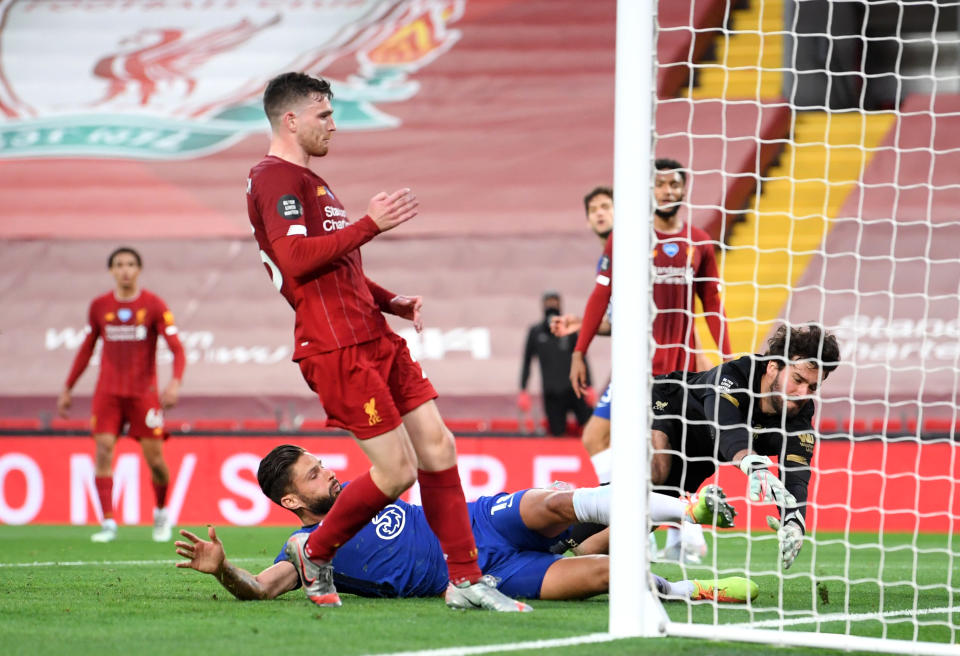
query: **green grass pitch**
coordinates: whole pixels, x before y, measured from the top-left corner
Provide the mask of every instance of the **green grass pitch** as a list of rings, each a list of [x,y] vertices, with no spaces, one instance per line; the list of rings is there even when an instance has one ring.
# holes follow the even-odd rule
[[[148,527],[121,527],[119,540],[106,546],[89,542],[92,527],[0,526],[0,653],[85,655],[330,653],[342,656],[450,648],[450,654],[469,647],[559,639],[607,631],[608,603],[606,596],[579,602],[535,602],[535,613],[520,615],[449,611],[439,599],[371,600],[345,595],[343,608],[317,610],[297,590],[271,602],[238,602],[210,576],[175,568],[173,544],[154,544]],[[808,543],[788,577],[781,580],[775,570],[776,544],[771,538],[748,542],[743,534],[730,532],[711,542],[711,555],[725,575],[742,573],[749,558],[762,592],[752,611],[728,605],[667,603],[672,620],[729,624],[766,621],[779,615],[771,607],[783,607],[789,630],[816,630],[816,625],[796,623],[817,613],[830,619],[819,630],[852,634],[885,637],[957,643],[960,618],[960,571],[949,572],[960,564],[960,546],[944,535],[886,536],[881,546],[876,535],[857,534],[848,548],[837,535],[819,534],[816,545]],[[574,645],[516,653],[585,654],[766,654],[770,646],[664,638]],[[261,528],[224,527],[217,530],[231,560],[254,573],[269,565],[291,530],[283,527]],[[653,571],[672,579],[683,577],[679,566],[656,564]],[[707,577],[708,568],[687,568],[687,576]],[[776,650],[782,653],[812,653],[806,648]],[[883,612],[886,622],[860,616]],[[912,617],[908,610],[915,606],[923,612]],[[916,569],[916,586],[907,585]]]

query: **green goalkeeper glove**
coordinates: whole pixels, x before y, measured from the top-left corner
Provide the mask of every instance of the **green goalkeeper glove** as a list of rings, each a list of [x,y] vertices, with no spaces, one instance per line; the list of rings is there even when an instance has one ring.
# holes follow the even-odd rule
[[[795,508],[797,504],[795,497],[787,490],[781,481],[767,469],[773,463],[768,457],[755,454],[751,454],[744,457],[741,461],[739,467],[748,476],[749,488],[749,497],[752,502],[774,502],[782,510],[788,508]]]
[[[767,516],[766,520],[769,527],[777,533],[780,547],[781,559],[784,569],[789,569],[792,565],[800,551],[803,543],[803,532],[799,524],[793,521],[785,521],[782,526],[780,521],[771,516]]]

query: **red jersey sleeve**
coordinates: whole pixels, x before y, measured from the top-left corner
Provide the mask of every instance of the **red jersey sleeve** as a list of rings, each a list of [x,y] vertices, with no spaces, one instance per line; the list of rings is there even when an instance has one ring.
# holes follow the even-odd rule
[[[173,356],[173,370],[172,377],[178,381],[182,380],[186,363],[185,352],[178,336],[178,331],[173,314],[167,307],[163,301],[158,298],[157,302],[155,328],[158,334],[163,336]]]
[[[721,296],[718,269],[714,249],[710,242],[696,245],[701,254],[700,265],[695,276],[696,293],[701,300],[709,328],[714,339],[723,356],[729,356],[732,352],[728,330],[726,328],[726,318]]]
[[[375,302],[382,312],[388,313],[392,313],[390,306],[390,301],[398,295],[380,286],[365,276],[365,280],[368,288],[373,296]]]
[[[96,315],[94,307],[95,303],[91,303],[88,312],[88,322],[84,329],[86,334],[85,338],[80,347],[75,358],[67,379],[65,383],[65,388],[69,390],[73,388],[79,378],[85,370],[93,353],[96,342],[100,335],[100,329],[96,319]]]
[[[595,286],[588,300],[576,345],[574,350],[582,353],[586,353],[602,322],[612,294],[612,246],[613,236],[611,233],[606,242],[597,273]]]
[[[258,175],[255,200],[267,239],[273,247],[279,268],[284,275],[299,279],[314,277],[329,264],[346,253],[357,248],[378,234],[379,230],[373,220],[366,216],[342,230],[326,235],[308,237],[305,203],[317,193],[316,186],[295,166],[271,166],[263,169]]]
[[[304,205],[307,189],[303,175],[299,174],[296,169],[278,166],[264,168],[258,175],[255,199],[259,215],[262,219],[264,230],[269,243],[286,236],[307,234]]]
[[[316,276],[328,265],[346,253],[358,248],[378,234],[379,230],[372,219],[366,216],[355,223],[337,232],[321,236],[294,236],[300,233],[295,233],[272,240],[271,244],[278,259],[277,264],[284,275],[288,275],[298,280]]]

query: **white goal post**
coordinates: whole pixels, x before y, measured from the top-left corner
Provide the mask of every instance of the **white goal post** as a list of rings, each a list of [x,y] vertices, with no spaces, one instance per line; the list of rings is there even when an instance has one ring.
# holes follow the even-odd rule
[[[612,403],[613,495],[610,633],[616,636],[675,636],[891,653],[960,654],[960,306],[960,3],[946,0],[738,0],[618,0],[614,181],[618,217],[613,304],[613,378],[619,403]],[[776,327],[816,322],[840,341],[841,364],[817,392],[803,548],[790,570],[782,567],[776,535],[764,521],[776,509],[747,501],[745,475],[720,461],[716,476],[739,511],[736,530],[706,531],[709,550],[701,565],[652,562],[647,543],[649,468],[649,421],[653,307],[651,259],[656,240],[649,218],[654,157],[676,158],[688,173],[683,219],[707,231],[715,250],[732,356],[762,352]],[[661,604],[648,589],[648,567],[670,579],[744,576],[760,584],[759,598],[742,605],[698,601]],[[698,304],[691,304],[700,349],[716,365],[722,356]]]

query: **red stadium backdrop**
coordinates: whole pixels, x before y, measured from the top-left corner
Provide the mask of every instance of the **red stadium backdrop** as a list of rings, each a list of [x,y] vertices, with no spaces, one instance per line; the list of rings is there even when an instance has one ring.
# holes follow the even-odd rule
[[[957,532],[960,527],[949,511],[960,506],[960,491],[950,483],[960,477],[960,446],[942,443],[825,441],[819,446],[817,472],[811,482],[811,499],[816,505],[808,514],[808,523],[817,530]],[[345,481],[367,469],[367,460],[351,438],[274,436],[253,438],[203,437],[172,439],[167,446],[167,459],[171,469],[170,510],[178,524],[293,525],[293,516],[266,500],[256,482],[256,470],[262,455],[278,444],[292,440],[316,454]],[[91,441],[74,437],[0,437],[0,523],[92,524],[97,522]],[[460,438],[458,442],[461,475],[468,498],[544,485],[560,478],[580,486],[594,483],[592,470],[578,439]],[[123,439],[118,446],[114,496],[118,520],[123,524],[148,523],[153,500],[148,472],[133,441]],[[739,511],[740,526],[762,529],[772,508],[755,506],[749,509],[743,498],[745,478],[730,467],[723,467],[719,479]],[[405,497],[415,502],[419,491],[415,489]],[[922,481],[919,485],[911,472],[917,471]]]

